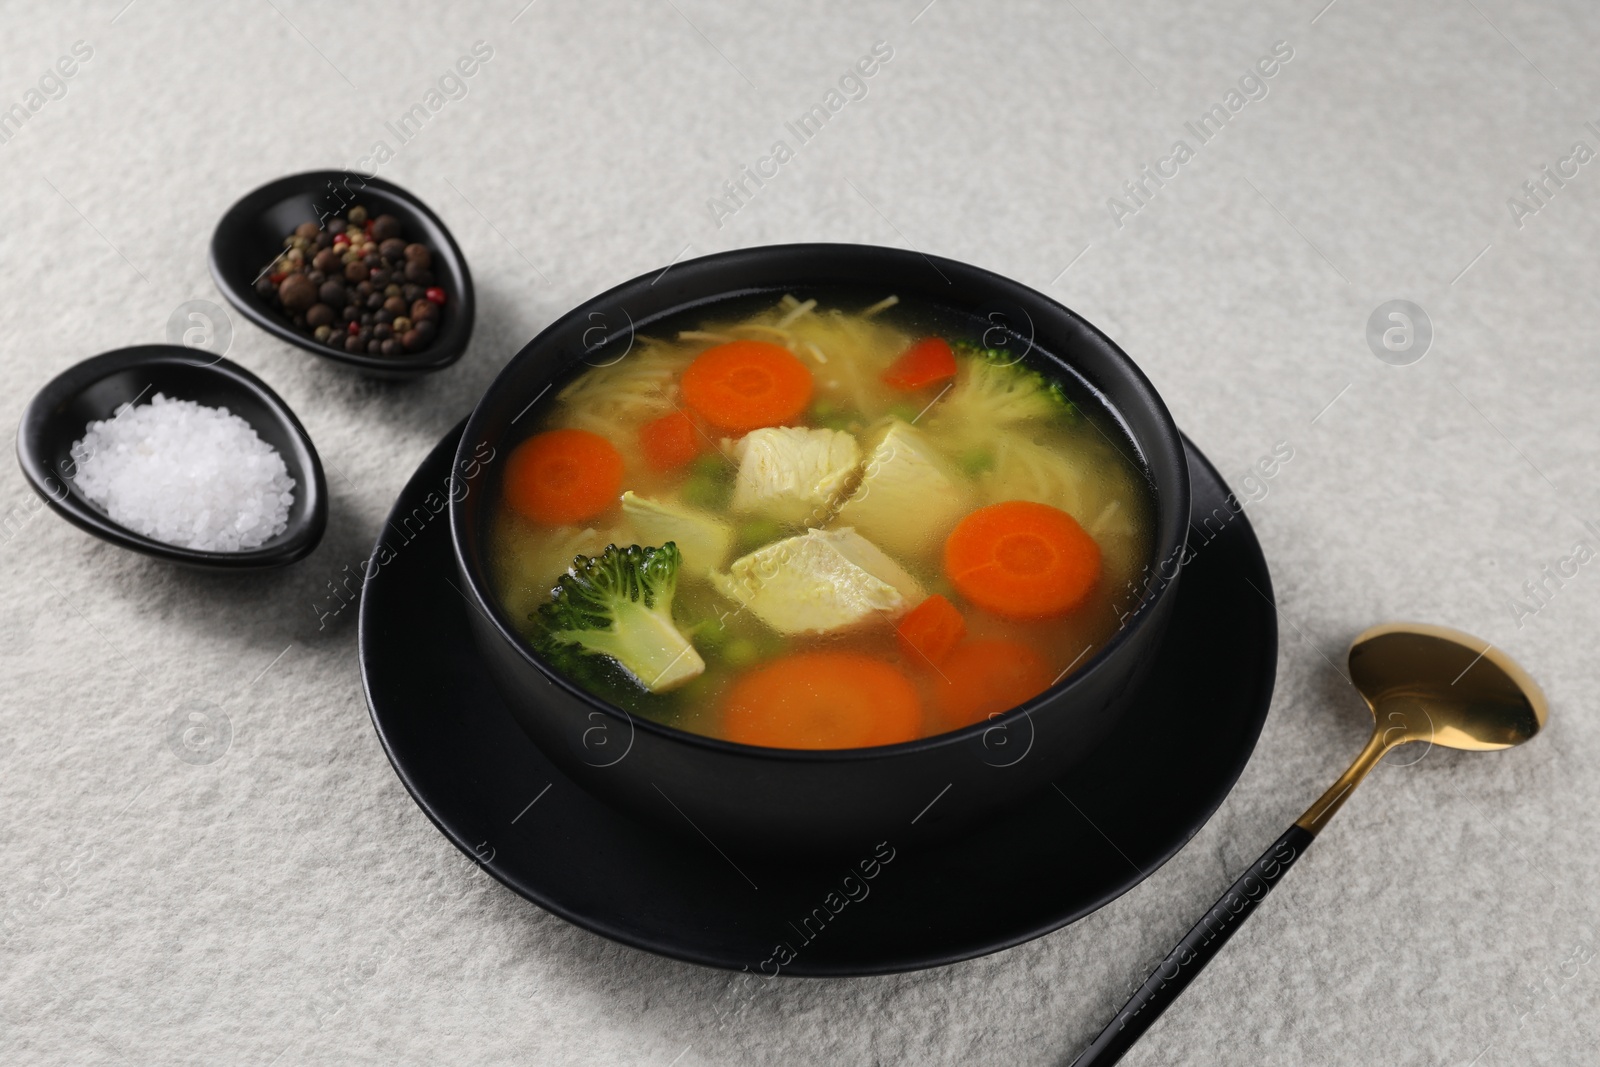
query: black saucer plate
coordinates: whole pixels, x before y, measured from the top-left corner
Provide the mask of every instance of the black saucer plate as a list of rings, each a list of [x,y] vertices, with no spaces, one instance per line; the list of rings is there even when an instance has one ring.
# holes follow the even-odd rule
[[[398,499],[364,587],[360,617],[360,661],[373,723],[390,759],[414,799],[448,838],[509,889],[576,924],[617,941],[681,960],[768,975],[841,976],[896,972],[955,962],[1022,943],[1083,917],[1140,882],[1179,850],[1216,810],[1245,767],[1268,711],[1276,666],[1277,626],[1266,562],[1246,518],[1227,506],[1228,490],[1213,467],[1186,441],[1193,485],[1192,560],[1184,567],[1177,608],[1149,682],[1111,737],[1086,765],[967,837],[935,847],[887,843],[864,855],[835,862],[760,860],[725,853],[687,828],[681,839],[632,821],[571,783],[534,747],[502,702],[471,643],[452,555],[446,510],[420,521],[447,492],[459,426],[427,458]]]

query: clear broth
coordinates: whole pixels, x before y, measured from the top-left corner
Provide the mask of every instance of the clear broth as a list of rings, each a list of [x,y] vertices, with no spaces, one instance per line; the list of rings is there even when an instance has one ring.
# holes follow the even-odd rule
[[[998,337],[985,323],[953,316],[940,308],[903,302],[849,311],[789,297],[731,304],[635,338],[626,356],[608,365],[587,367],[535,408],[529,435],[559,428],[589,429],[616,445],[625,463],[624,488],[647,498],[707,505],[710,464],[722,463],[732,481],[731,438],[684,469],[661,473],[644,463],[637,436],[642,423],[682,408],[677,379],[696,355],[725,340],[750,339],[781,343],[813,372],[814,393],[804,417],[785,424],[852,431],[867,456],[873,434],[897,418],[919,429],[960,477],[971,508],[1018,498],[1050,504],[1071,514],[1101,547],[1102,570],[1097,583],[1078,606],[1059,618],[1020,622],[991,615],[966,602],[941,572],[943,529],[889,554],[931,594],[943,594],[962,611],[968,640],[1001,639],[1023,643],[1050,664],[1050,686],[1083,667],[1120,628],[1126,590],[1145,566],[1150,550],[1154,507],[1149,481],[1126,432],[1102,399],[1074,376],[1050,375],[1071,406],[1063,415],[1003,425],[978,417],[989,409],[961,402],[974,355],[958,354],[959,376],[946,392],[902,393],[882,383],[881,375],[915,340],[932,335],[980,348]],[[917,687],[925,712],[920,737],[958,727],[939,711],[941,681],[936,670],[903,654],[892,623],[828,634],[783,635],[686,566],[679,577],[672,616],[706,661],[705,673],[672,692],[651,693],[618,670],[601,682],[583,681],[596,695],[633,713],[688,731],[720,738],[723,693],[743,673],[787,654],[816,649],[849,649],[893,663]],[[538,637],[537,610],[576,555],[598,555],[609,544],[640,544],[618,504],[580,526],[540,527],[502,503],[495,510],[490,538],[492,582],[506,612],[532,641]],[[719,516],[735,523],[739,539],[723,565],[764,543],[805,532],[805,523],[775,523],[720,511]],[[1009,334],[999,339],[1021,354],[1026,344]],[[1023,357],[1016,367],[1032,372],[1033,362]],[[818,528],[844,525],[827,519]]]

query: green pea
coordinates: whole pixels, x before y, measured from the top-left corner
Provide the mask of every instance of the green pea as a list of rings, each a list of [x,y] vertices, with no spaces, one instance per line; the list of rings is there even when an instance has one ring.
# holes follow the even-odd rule
[[[752,519],[741,524],[737,532],[738,550],[742,553],[750,551],[777,540],[784,534],[784,528],[781,523],[770,519]]]
[[[698,458],[691,464],[688,476],[680,489],[681,498],[690,505],[718,511],[726,506],[731,496],[734,471],[727,459],[719,454],[708,454]]]
[[[987,449],[975,448],[963,452],[958,458],[957,463],[961,470],[970,477],[976,477],[992,469],[994,465],[994,457]]]

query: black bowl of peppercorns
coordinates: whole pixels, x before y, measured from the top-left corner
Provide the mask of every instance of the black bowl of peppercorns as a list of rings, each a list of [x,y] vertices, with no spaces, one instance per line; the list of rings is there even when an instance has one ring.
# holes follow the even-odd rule
[[[371,217],[364,205],[357,204],[342,218],[303,223],[284,239],[284,251],[255,282],[255,293],[280,310],[298,331],[310,334],[317,342],[349,352],[391,357],[423,351],[435,340],[442,311],[448,300],[445,288],[435,285],[430,252],[424,244],[405,241],[399,220],[389,213]]]
[[[255,323],[280,338],[316,354],[380,377],[402,378],[440,369],[460,359],[471,334],[474,310],[474,290],[464,258],[446,227],[424,203],[391,183],[351,172],[323,171],[284,177],[245,196],[224,215],[213,236],[210,252],[211,274],[228,301]]]

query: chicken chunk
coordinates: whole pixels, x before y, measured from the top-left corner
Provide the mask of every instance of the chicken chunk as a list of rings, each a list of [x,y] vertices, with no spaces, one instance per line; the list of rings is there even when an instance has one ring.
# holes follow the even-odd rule
[[[968,492],[923,432],[906,422],[895,420],[880,436],[865,461],[863,478],[835,516],[837,524],[851,526],[888,550],[906,556],[924,555],[940,544],[957,521],[972,508]]]
[[[861,452],[853,436],[842,431],[796,427],[774,427],[754,430],[735,443],[732,452],[739,464],[731,504],[735,513],[758,513],[783,522],[816,526],[826,521],[857,475]]]
[[[832,632],[899,617],[925,597],[917,581],[880,549],[851,528],[816,530],[767,545],[734,561],[727,574],[712,574],[713,585],[723,594],[741,603],[775,630],[787,634]]]
[[[659,501],[639,496],[630,490],[622,494],[622,512],[634,536],[641,545],[660,546],[669,541],[675,542],[681,554],[686,575],[703,579],[712,571],[722,566],[733,543],[734,533],[732,526],[707,512],[671,501]]]

